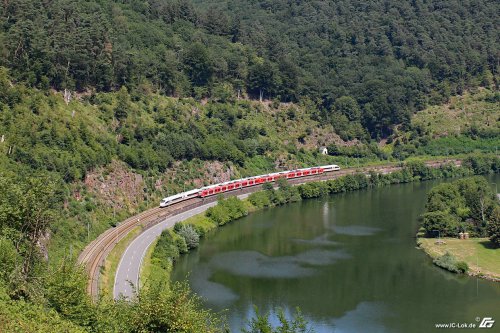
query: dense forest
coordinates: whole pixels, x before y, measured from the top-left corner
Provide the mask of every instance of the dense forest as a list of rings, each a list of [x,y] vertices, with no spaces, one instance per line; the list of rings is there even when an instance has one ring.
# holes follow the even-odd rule
[[[490,187],[487,181],[482,177],[471,177],[457,180],[451,183],[445,183],[435,186],[428,194],[426,206],[426,211],[422,216],[423,221],[422,226],[425,230],[427,236],[435,236],[439,232],[439,236],[448,237],[457,237],[460,232],[468,232],[473,237],[482,237],[489,236],[493,244],[499,247],[500,243],[499,225],[500,221],[500,206],[494,192]]]
[[[223,100],[243,95],[285,101],[311,100],[322,109],[325,117],[337,123],[359,122],[374,137],[384,137],[391,134],[393,124],[408,124],[410,115],[430,104],[444,103],[451,96],[477,86],[498,86],[499,34],[495,27],[500,4],[496,1],[277,1],[201,1],[192,3],[187,0],[70,1],[66,0],[44,1],[19,0],[2,2],[0,6],[0,42],[5,46],[0,55],[0,65],[10,68],[14,79],[42,89],[108,91],[121,88],[151,90],[174,96],[208,97]]]

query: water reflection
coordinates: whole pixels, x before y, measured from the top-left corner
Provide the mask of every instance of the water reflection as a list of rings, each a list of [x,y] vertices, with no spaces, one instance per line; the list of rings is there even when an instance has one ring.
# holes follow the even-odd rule
[[[209,280],[213,273],[208,265],[201,265],[196,267],[190,280],[191,288],[200,296],[204,298],[209,300],[218,307],[226,307],[231,305],[235,301],[240,297],[229,288],[219,283],[216,283]]]
[[[350,226],[332,226],[331,229],[337,233],[340,234],[354,236],[368,236],[373,235],[382,230],[379,228],[370,227],[357,225],[352,225]]]
[[[341,243],[336,241],[332,241],[330,238],[331,235],[328,232],[324,234],[309,240],[307,239],[292,239],[292,241],[305,244],[308,244],[312,246],[335,246],[343,244]]]
[[[318,272],[309,266],[322,266],[331,265],[342,259],[349,259],[350,255],[344,250],[333,250],[315,249],[299,253],[293,256],[270,257],[254,251],[237,251],[227,252],[215,255],[209,262],[209,266],[216,270],[222,270],[234,275],[257,278],[291,278],[295,279],[315,274]]]

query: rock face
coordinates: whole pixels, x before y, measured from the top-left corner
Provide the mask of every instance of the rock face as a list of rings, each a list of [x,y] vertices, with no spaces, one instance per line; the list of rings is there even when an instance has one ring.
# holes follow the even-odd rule
[[[146,196],[144,189],[146,186],[146,179],[140,174],[133,172],[124,162],[114,161],[107,166],[98,168],[88,173],[85,178],[84,183],[87,192],[94,196],[100,202],[113,207],[118,211],[125,209],[132,213],[145,200]],[[218,161],[199,161],[199,165],[197,165],[190,170],[181,162],[177,162],[162,175],[154,179],[147,178],[148,188],[154,187],[155,194],[154,197],[180,192],[184,189],[199,188],[209,184],[228,181],[235,173],[234,167],[225,164]],[[72,193],[76,200],[80,200],[81,194],[78,190]]]
[[[162,186],[168,186],[169,182],[173,182],[177,179],[187,184],[191,189],[192,187],[199,188],[205,186],[205,185],[229,181],[235,173],[235,170],[233,166],[229,166],[219,161],[198,161],[198,164],[190,170],[181,162],[175,162],[172,167],[167,170],[163,175],[162,180],[158,181],[155,185],[157,189]]]
[[[133,172],[122,162],[114,161],[105,167],[98,168],[87,174],[85,178],[84,183],[90,193],[94,194],[98,199],[106,204],[113,206],[118,210],[128,208],[128,209],[135,208],[144,198],[144,181],[142,175]]]

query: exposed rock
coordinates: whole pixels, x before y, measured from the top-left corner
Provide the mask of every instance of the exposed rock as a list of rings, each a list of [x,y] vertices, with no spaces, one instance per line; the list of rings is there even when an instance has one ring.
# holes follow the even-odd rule
[[[133,172],[122,162],[114,161],[106,167],[97,168],[93,171],[88,173],[85,178],[84,183],[88,191],[96,196],[98,200],[102,201],[106,204],[113,206],[118,210],[126,208],[133,209],[137,207],[143,199],[144,195],[144,181],[142,175]]]

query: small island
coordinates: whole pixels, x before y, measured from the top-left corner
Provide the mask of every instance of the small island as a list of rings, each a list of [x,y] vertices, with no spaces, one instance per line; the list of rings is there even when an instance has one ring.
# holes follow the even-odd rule
[[[443,183],[436,186],[429,192],[426,204],[426,211],[422,215],[422,224],[417,236],[417,245],[433,258],[434,264],[455,273],[465,273],[472,276],[476,276],[494,281],[500,281],[500,203],[496,195],[485,178],[479,176],[456,180],[450,183]]]

